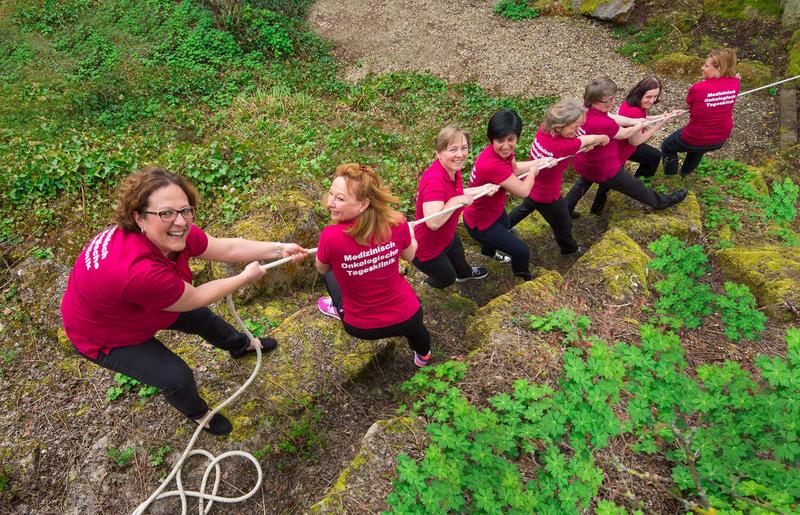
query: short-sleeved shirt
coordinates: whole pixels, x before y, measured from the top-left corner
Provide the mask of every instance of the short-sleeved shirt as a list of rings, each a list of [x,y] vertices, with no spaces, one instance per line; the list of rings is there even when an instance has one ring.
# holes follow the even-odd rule
[[[689,145],[704,146],[722,143],[728,139],[733,127],[733,109],[741,86],[739,79],[732,77],[719,77],[707,79],[694,84],[690,87],[686,98],[686,103],[689,107],[689,122],[680,135],[680,139]]]
[[[647,114],[645,110],[639,107],[631,106],[627,102],[623,102],[620,106],[618,112],[619,115],[634,119],[646,118]],[[628,140],[617,140],[618,154],[620,166],[624,164],[633,154],[637,147],[629,143]],[[642,132],[645,132],[646,128],[642,128]]]
[[[189,258],[204,253],[208,244],[208,238],[202,230],[193,225],[188,233],[185,248],[176,255],[174,260],[167,258],[143,233],[129,232],[117,227],[112,227],[95,236],[78,256],[68,281],[68,285],[61,304],[61,311],[65,330],[73,345],[83,354],[96,360],[101,352],[108,354],[113,348],[141,343],[154,336],[157,331],[167,328],[175,322],[180,313],[164,311],[182,296],[186,282],[191,282],[192,275],[188,262]]]
[[[582,145],[580,139],[576,137],[570,138],[565,138],[559,135],[553,135],[543,131],[541,126],[535,136],[530,152],[530,159],[535,160],[550,157],[556,159],[576,154]],[[560,198],[563,174],[570,162],[568,158],[551,167],[540,170],[529,195],[532,200],[541,203],[551,203]]]
[[[401,252],[411,244],[411,237],[408,223],[404,222],[391,228],[389,241],[363,246],[345,231],[356,222],[350,221],[326,226],[320,235],[318,244],[317,259],[321,262],[329,265],[342,293],[344,314],[343,319],[347,324],[362,329],[383,328],[406,321],[420,309],[420,303],[413,290],[399,271]]]
[[[578,131],[578,135],[607,135],[610,140],[608,144],[596,147],[591,150],[577,154],[573,160],[573,166],[576,172],[586,179],[593,182],[604,182],[615,176],[619,170],[620,166],[617,147],[617,142],[614,138],[621,127],[606,113],[593,108],[589,108],[584,125]]]
[[[494,151],[494,147],[490,144],[479,154],[472,171],[469,182],[469,188],[478,187],[488,183],[500,184],[514,174],[512,162],[514,155],[513,151],[509,158],[504,159]],[[506,197],[506,191],[502,188],[492,196],[487,195],[477,199],[471,204],[465,208],[463,215],[464,222],[470,227],[480,230],[486,230],[499,218],[505,209]]]
[[[452,198],[463,194],[463,186],[461,170],[456,171],[453,180],[437,158],[421,176],[418,188],[416,202],[416,219],[424,218],[423,204],[427,202],[441,201],[446,203]],[[446,222],[436,230],[432,230],[424,223],[415,226],[415,235],[418,245],[415,257],[421,261],[428,261],[440,255],[453,239],[456,231],[459,217],[464,208],[460,208],[451,213]]]

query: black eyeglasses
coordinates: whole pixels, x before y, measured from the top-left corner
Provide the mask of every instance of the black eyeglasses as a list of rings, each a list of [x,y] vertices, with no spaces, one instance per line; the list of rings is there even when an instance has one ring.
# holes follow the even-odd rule
[[[599,102],[604,104],[607,105],[608,105],[614,102],[616,98],[617,97],[612,97],[607,100],[599,100]]]
[[[165,222],[170,222],[175,221],[179,213],[188,223],[193,220],[196,212],[196,208],[192,206],[189,206],[178,210],[172,209],[165,209],[157,212],[147,211],[139,211],[143,214],[151,214],[158,215],[161,220]]]

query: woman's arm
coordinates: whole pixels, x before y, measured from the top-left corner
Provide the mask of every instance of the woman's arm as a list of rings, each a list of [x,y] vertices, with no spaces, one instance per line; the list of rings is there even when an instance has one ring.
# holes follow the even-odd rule
[[[264,276],[266,272],[261,267],[257,261],[253,261],[240,273],[231,277],[211,281],[196,287],[184,281],[184,290],[180,298],[173,304],[165,309],[165,311],[176,312],[187,312],[216,302],[241,287],[257,280]]]
[[[583,135],[578,137],[581,142],[581,147],[578,152],[583,151],[588,147],[603,146],[610,142],[610,138],[606,135],[601,135]]]
[[[239,238],[215,238],[208,235],[208,245],[204,253],[196,257],[207,260],[228,263],[241,263],[256,260],[276,259],[291,256],[296,260],[305,258],[307,254],[307,249],[293,243],[269,242],[250,240]]]
[[[315,258],[315,267],[318,272],[323,275],[326,273],[331,270],[331,269],[330,265],[322,262],[316,257]]]
[[[618,140],[623,140],[629,138],[638,132],[640,132],[643,126],[643,122],[640,118],[636,124],[628,127],[620,127],[618,131],[615,135],[613,139]]]
[[[613,119],[616,123],[622,127],[629,127],[640,123],[641,119],[636,118],[632,118],[625,116],[617,114],[612,113],[608,113],[608,116]]]
[[[523,198],[529,195],[534,183],[536,175],[538,175],[539,169],[534,167],[527,176],[522,180],[513,174],[498,185],[507,191],[518,198]]]
[[[638,132],[634,134],[628,138],[628,142],[633,146],[637,146],[646,142],[666,123],[667,119],[664,119],[654,124],[649,128],[643,132]]]
[[[424,202],[422,205],[423,217],[427,217],[458,205],[470,205],[473,200],[472,195],[466,194],[452,197],[447,202],[439,201]],[[437,230],[449,220],[453,213],[452,212],[445,215],[438,216],[426,221],[425,225],[433,231]]]
[[[534,160],[520,162],[516,162],[514,174],[518,176],[524,173],[528,173],[535,169],[538,170],[552,161],[552,158],[547,157]]]

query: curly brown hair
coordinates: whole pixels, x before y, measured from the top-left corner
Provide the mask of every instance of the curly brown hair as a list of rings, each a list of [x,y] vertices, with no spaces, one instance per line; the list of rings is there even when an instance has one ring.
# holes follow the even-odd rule
[[[133,213],[145,210],[148,204],[150,195],[156,190],[171,184],[176,184],[185,192],[190,205],[196,207],[199,200],[199,195],[195,188],[182,176],[159,167],[153,166],[148,166],[138,170],[124,179],[118,188],[117,197],[117,203],[114,213],[114,221],[118,227],[130,232],[141,232],[133,217]]]

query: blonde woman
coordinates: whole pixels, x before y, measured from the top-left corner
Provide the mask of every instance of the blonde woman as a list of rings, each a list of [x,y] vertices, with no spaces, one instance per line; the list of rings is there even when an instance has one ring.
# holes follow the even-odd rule
[[[369,340],[400,336],[406,337],[414,355],[414,362],[419,367],[426,366],[430,358],[430,335],[423,321],[423,313],[419,299],[399,271],[399,261],[401,257],[407,261],[413,260],[417,246],[413,232],[401,213],[389,206],[398,201],[370,167],[353,163],[338,165],[325,203],[334,223],[324,228],[320,236],[315,268],[323,275],[330,296],[318,299],[318,308],[324,315],[340,319],[346,332],[354,337]]]

